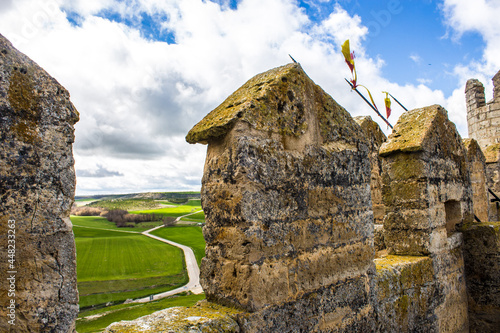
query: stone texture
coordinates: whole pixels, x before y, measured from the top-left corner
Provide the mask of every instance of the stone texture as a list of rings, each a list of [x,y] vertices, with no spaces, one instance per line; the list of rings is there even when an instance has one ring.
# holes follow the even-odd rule
[[[375,260],[377,272],[377,332],[438,332],[437,318],[434,313],[439,303],[437,286],[431,257],[421,256],[398,256],[390,255]]]
[[[476,140],[472,139],[464,139],[463,141],[466,152],[466,158],[469,166],[473,196],[473,202],[474,214],[481,222],[485,222],[489,221],[489,210],[486,174],[486,161],[483,153]]]
[[[207,218],[203,232],[207,245],[201,269],[201,282],[208,300],[244,309],[251,313],[240,321],[245,332],[354,331],[358,330],[373,331],[373,247],[373,215],[371,210],[370,173],[367,143],[361,130],[346,111],[309,78],[298,64],[289,64],[253,77],[192,129],[186,137],[188,142],[208,143],[207,155],[202,183],[202,204]]]
[[[466,94],[467,118],[469,137],[477,140],[483,151],[487,146],[500,143],[500,132],[494,131],[495,128],[497,128],[500,121],[500,113],[494,111],[500,109],[500,70],[493,78],[493,84],[494,88],[493,95],[493,99],[487,103],[485,102],[484,87],[477,79],[471,79],[467,81],[465,90]]]
[[[448,246],[448,237],[455,232],[456,224],[471,222],[473,217],[472,210],[472,192],[463,144],[454,124],[449,121],[446,110],[437,105],[408,111],[401,116],[388,139],[381,147],[380,154],[383,158],[383,198],[387,213],[384,219],[384,241],[391,254],[426,255],[439,252]]]
[[[383,224],[383,218],[385,214],[385,209],[382,198],[382,162],[379,153],[380,146],[388,139],[381,130],[378,124],[372,120],[370,116],[358,116],[353,118],[361,127],[369,144],[368,145],[370,152],[369,157],[371,168],[371,179],[370,183],[372,202],[372,207],[374,215],[374,220],[375,224]]]
[[[468,125],[469,137],[477,140],[486,158],[487,180],[488,187],[500,198],[500,178],[499,180],[500,167],[499,157],[500,147],[500,70],[493,78],[493,99],[485,104],[484,91],[484,87],[478,80],[474,79],[468,80],[466,86],[467,120]],[[489,221],[500,221],[500,203],[489,203]],[[493,199],[493,196],[489,195],[489,200]]]
[[[235,333],[241,332],[239,326],[236,320],[237,316],[241,311],[211,303],[205,301],[201,301],[192,307],[176,307],[158,311],[150,315],[144,316],[131,321],[121,321],[112,324],[105,329],[104,333],[155,333],[159,332],[180,333],[214,332]]]
[[[0,247],[3,251],[0,261],[0,275],[2,287],[0,291],[0,332],[73,332],[78,309],[78,298],[76,286],[76,272],[75,247],[69,213],[74,198],[75,178],[73,165],[72,144],[74,140],[74,125],[79,116],[69,99],[69,93],[40,67],[13,47],[10,42],[0,35],[0,135],[1,139],[0,162]],[[7,255],[9,220],[15,220],[15,278],[16,326],[11,326],[6,321],[6,307],[11,298],[7,293],[7,271],[12,270]]]
[[[464,253],[470,322],[470,332],[497,332],[500,325],[500,222],[487,222],[489,223],[471,224],[466,225],[461,228],[464,236]]]
[[[427,315],[430,331],[441,332],[466,332],[468,328],[467,302],[462,251],[462,234],[455,229],[462,224],[471,223],[473,218],[472,191],[465,149],[454,124],[449,121],[446,110],[436,104],[429,107],[412,110],[404,113],[399,119],[387,141],[379,150],[383,160],[383,196],[387,211],[384,221],[384,242],[389,253],[403,255],[429,255],[432,260],[433,283],[437,293],[431,300],[434,304],[431,313]]]

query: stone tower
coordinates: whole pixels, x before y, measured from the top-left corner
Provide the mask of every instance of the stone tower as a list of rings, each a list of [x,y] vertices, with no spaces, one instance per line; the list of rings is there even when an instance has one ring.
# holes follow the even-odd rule
[[[489,221],[500,221],[500,201],[491,202],[491,199],[497,199],[490,193],[494,193],[497,197],[500,196],[500,97],[500,70],[493,78],[493,99],[486,104],[484,94],[484,86],[476,79],[471,79],[467,81],[465,92],[466,93],[467,117],[469,137],[476,140],[484,154],[486,161],[486,174],[487,185],[489,189]]]
[[[476,79],[471,79],[467,81],[465,90],[466,96],[468,131],[469,137],[475,139],[483,150],[489,145],[500,143],[500,70],[493,78],[494,94],[493,99],[487,103],[485,102],[484,88],[483,84]]]

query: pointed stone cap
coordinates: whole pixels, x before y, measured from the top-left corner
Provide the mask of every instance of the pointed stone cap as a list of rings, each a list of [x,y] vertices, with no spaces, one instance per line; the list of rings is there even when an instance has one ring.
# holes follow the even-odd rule
[[[467,153],[467,157],[469,161],[473,161],[478,159],[482,161],[484,164],[485,160],[485,157],[478,143],[475,139],[469,138],[467,138],[463,139],[464,148],[465,148]]]
[[[387,140],[387,138],[380,128],[380,126],[369,116],[358,116],[353,118],[356,122],[363,130],[367,137],[369,141],[374,143],[378,147]]]
[[[399,152],[434,151],[439,141],[439,150],[447,153],[462,154],[457,151],[463,149],[460,136],[457,131],[455,126],[448,118],[447,111],[439,105],[433,105],[427,107],[411,110],[402,114],[389,137],[387,141],[381,146],[380,155],[384,156]]]
[[[337,141],[342,141],[346,143],[354,143],[362,137],[360,129],[346,110],[335,102],[331,97],[312,81],[298,64],[293,63],[273,69],[257,75],[248,81],[190,130],[186,137],[186,141],[190,143],[201,143],[205,144],[220,138],[229,132],[238,120],[246,122],[254,129],[270,133],[275,133],[285,136],[298,138],[307,132],[309,136],[316,138],[322,143]]]

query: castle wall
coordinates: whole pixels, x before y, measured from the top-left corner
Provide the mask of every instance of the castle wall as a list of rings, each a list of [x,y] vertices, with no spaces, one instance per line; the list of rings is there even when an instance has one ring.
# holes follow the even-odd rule
[[[369,157],[371,169],[371,176],[370,185],[372,201],[372,206],[374,217],[374,221],[376,225],[382,225],[385,212],[382,196],[382,161],[379,155],[380,146],[388,139],[381,130],[378,124],[372,120],[370,116],[359,116],[353,118],[361,127],[368,143],[369,151]]]
[[[496,324],[487,303],[496,304],[497,287],[498,235],[484,226],[473,223],[473,190],[470,179],[484,173],[483,158],[473,141],[468,142],[466,150],[454,125],[448,119],[446,110],[436,105],[407,112],[400,118],[388,140],[380,148],[382,175],[378,178],[377,169],[367,163],[376,151],[374,142],[367,142],[357,135],[362,129],[356,126],[340,106],[309,80],[299,65],[287,65],[256,76],[231,96],[190,131],[186,141],[208,143],[202,194],[202,200],[207,219],[204,234],[207,244],[207,255],[202,264],[202,282],[208,301],[226,305],[216,312],[223,317],[212,325],[219,327],[226,321],[231,307],[239,308],[238,313],[228,316],[239,324],[221,332],[469,332],[468,303],[481,309],[471,323],[486,321]],[[381,195],[385,213],[380,235],[390,254],[379,251],[380,258],[373,259],[373,221],[370,205],[378,196],[370,186],[375,178],[381,179]],[[132,329],[154,325],[152,315],[133,322],[112,325]],[[175,332],[180,321],[175,319],[168,328]],[[471,289],[467,294],[465,268]],[[476,262],[474,267],[464,263],[463,243],[466,262]]]
[[[69,213],[74,198],[75,178],[73,165],[72,144],[74,140],[74,125],[78,118],[78,113],[70,101],[68,92],[36,64],[14,48],[4,37],[0,35],[0,135],[1,139],[0,160],[0,248],[2,252],[0,259],[0,332],[73,332],[78,309],[78,297],[76,285],[76,268],[75,245]]]

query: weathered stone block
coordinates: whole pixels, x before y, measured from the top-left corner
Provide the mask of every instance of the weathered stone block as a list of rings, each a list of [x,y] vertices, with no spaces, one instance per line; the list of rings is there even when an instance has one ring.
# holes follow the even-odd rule
[[[500,222],[490,222],[478,224],[470,224],[461,228],[464,236],[464,250],[465,272],[467,284],[470,324],[471,332],[496,332],[500,326]]]
[[[409,111],[402,115],[388,139],[382,146],[380,150],[383,166],[383,199],[386,206],[386,215],[384,219],[384,241],[390,253],[413,255],[427,255],[447,246],[447,237],[453,233],[457,224],[469,222],[472,217],[472,206],[470,177],[465,158],[465,151],[460,137],[453,123],[448,120],[446,110],[434,104],[434,106]]]
[[[464,146],[467,151],[467,162],[469,166],[473,196],[473,200],[474,214],[480,221],[485,222],[489,220],[489,214],[488,210],[489,206],[486,176],[486,166],[485,164],[486,160],[484,155],[476,140],[472,139],[464,139]]]
[[[373,268],[373,214],[371,208],[369,151],[361,129],[344,109],[309,79],[298,64],[292,64],[268,71],[251,79],[192,129],[186,137],[188,142],[208,143],[207,156],[202,184],[202,204],[206,215],[205,238],[207,242],[207,256],[202,260],[201,281],[208,300],[245,309],[256,314],[245,318],[244,327],[249,331],[306,331],[320,327],[330,327],[339,320],[346,324],[338,327],[357,327],[363,322],[367,325],[374,325],[370,298],[373,293],[370,282]],[[334,305],[348,291],[359,298],[354,305],[344,301],[341,310]],[[281,330],[285,323],[294,330]]]
[[[107,327],[104,332],[109,333],[137,332],[150,333],[164,332],[175,333],[219,332],[230,333],[236,333],[240,332],[240,328],[236,320],[241,311],[231,308],[225,307],[204,301],[200,301],[194,307],[176,307],[170,308],[156,312],[150,315],[144,316],[131,321],[124,321],[116,322]]]
[[[383,218],[385,214],[385,208],[382,197],[382,162],[379,153],[380,146],[388,139],[380,129],[379,125],[368,116],[359,116],[354,118],[354,119],[361,127],[366,137],[370,151],[369,156],[371,168],[371,179],[370,183],[373,213],[375,223],[383,223]]]
[[[377,328],[377,332],[437,332],[437,324],[434,312],[438,303],[436,299],[437,286],[431,257],[387,256],[375,260],[377,272]]]
[[[74,200],[75,180],[72,146],[74,139],[74,125],[79,116],[69,98],[69,93],[40,67],[13,47],[4,37],[0,35],[0,134],[2,145],[0,152],[0,210],[2,214],[0,221],[0,247],[4,252],[0,260],[2,286],[0,294],[0,330],[4,332],[72,332],[78,311],[78,297],[76,285],[76,269],[75,246],[69,212]],[[7,324],[7,305],[12,299],[15,303],[15,326]],[[7,277],[15,274],[15,296],[8,296]],[[12,246],[15,231],[15,262],[8,262],[7,252],[8,246]]]

